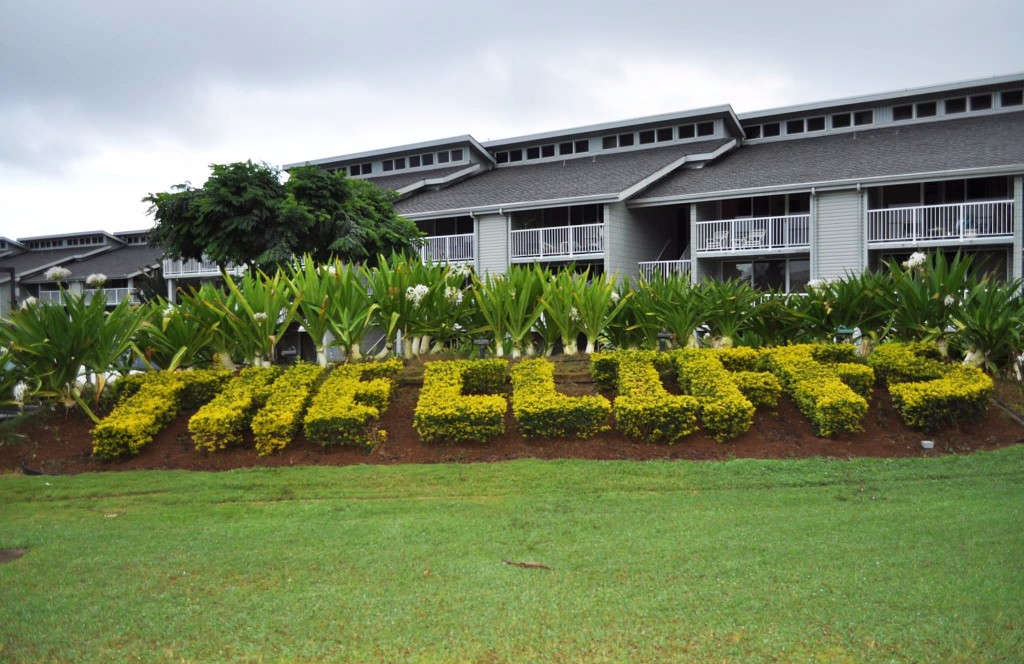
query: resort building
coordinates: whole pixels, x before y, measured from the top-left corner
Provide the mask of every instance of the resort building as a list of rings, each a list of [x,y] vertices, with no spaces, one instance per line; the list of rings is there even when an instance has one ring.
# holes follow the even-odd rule
[[[689,274],[692,279],[743,277],[758,286],[801,292],[809,279],[839,277],[874,267],[917,250],[965,251],[975,255],[975,265],[1001,279],[1022,277],[1022,178],[1024,174],[1024,74],[1005,76],[737,114],[726,105],[483,142],[463,136],[304,162],[369,180],[400,195],[396,208],[425,232],[424,259],[473,264],[478,271],[501,272],[516,263],[572,264],[634,277],[673,273]]]

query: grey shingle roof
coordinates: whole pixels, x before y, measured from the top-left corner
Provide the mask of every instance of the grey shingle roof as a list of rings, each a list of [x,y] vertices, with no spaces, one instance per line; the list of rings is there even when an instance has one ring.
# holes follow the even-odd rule
[[[709,153],[727,143],[729,138],[657,148],[609,154],[596,153],[592,156],[535,164],[497,168],[443,189],[424,192],[399,202],[395,207],[400,214],[426,214],[534,202],[541,204],[545,201],[582,197],[615,196],[685,155]]]
[[[74,257],[105,248],[92,245],[92,247],[80,247],[27,251],[9,256],[0,258],[0,267],[15,267],[15,274],[20,276],[44,266],[57,265],[72,261]]]
[[[395,190],[401,189],[407,186],[426,179],[433,179],[443,177],[468,167],[463,164],[456,166],[426,170],[416,171],[377,177],[365,178],[380,188]]]
[[[1024,111],[1004,114],[926,123],[742,146],[702,169],[676,171],[633,199],[637,201],[671,197],[696,196],[709,193],[792,185],[821,185],[852,180],[1024,164]]]
[[[140,246],[136,245],[112,249],[96,256],[79,261],[62,263],[63,267],[72,271],[68,281],[84,281],[89,274],[102,273],[109,279],[120,279],[137,274],[144,268],[161,263],[163,252],[162,248],[151,246]],[[22,282],[28,284],[46,282],[45,276],[41,273],[25,278]]]

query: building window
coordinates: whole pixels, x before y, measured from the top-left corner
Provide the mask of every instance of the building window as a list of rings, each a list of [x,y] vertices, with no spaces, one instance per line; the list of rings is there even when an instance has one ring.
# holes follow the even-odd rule
[[[909,104],[896,106],[893,109],[893,121],[900,121],[913,119],[914,113],[913,105]]]
[[[450,153],[447,151],[442,151],[437,153],[437,160],[439,164],[448,163],[450,159]],[[507,159],[507,152],[506,154],[506,161]]]
[[[423,166],[430,166],[434,164],[434,159],[435,155],[432,153],[428,153],[423,155],[422,156],[422,162]]]
[[[451,161],[461,161],[464,159],[463,152],[463,148],[451,149]]]
[[[625,133],[618,136],[619,147],[628,147],[634,145],[634,138],[635,138],[633,133]]]
[[[384,160],[382,163],[382,170],[386,172],[393,171],[394,169],[394,160]]]
[[[617,136],[606,136],[602,138],[602,149],[606,150],[611,149],[618,147]]]
[[[688,139],[696,137],[696,130],[695,125],[689,124],[691,125],[683,125],[678,127],[679,139]]]
[[[639,144],[650,144],[655,142],[655,134],[654,130],[645,130],[639,132]]]
[[[769,123],[762,125],[762,133],[764,137],[775,137],[781,135],[781,127],[779,123]]]
[[[971,111],[975,111],[988,110],[992,108],[992,98],[991,94],[986,94],[982,95],[970,96],[970,105]]]
[[[832,129],[846,128],[851,126],[851,113],[842,113],[840,114],[835,114],[831,116],[832,120]]]
[[[710,136],[714,134],[714,122],[705,122],[697,124],[697,136]]]
[[[953,114],[964,113],[966,110],[966,99],[962,97],[959,98],[947,99],[944,104],[946,114]]]
[[[854,125],[859,126],[868,125],[873,123],[873,110],[865,110],[854,112],[853,117]]]
[[[555,156],[555,147],[553,143],[548,145],[544,145],[541,149],[542,157],[547,158]]]
[[[573,153],[573,142],[564,142],[559,144],[559,155],[569,155]]]
[[[1024,91],[1020,90],[1016,90],[1014,91],[1005,91],[1001,93],[1001,107],[1019,106],[1024,105]]]
[[[745,134],[748,140],[760,138],[761,136],[761,125],[752,125],[754,126],[744,127]]]
[[[523,157],[522,151],[521,149],[509,150],[509,162],[517,162],[522,161]]]
[[[796,120],[790,120],[786,122],[786,134],[795,134],[804,133],[805,126],[803,119],[798,119]]]
[[[421,163],[421,159],[419,155],[414,155],[409,157],[409,168],[416,168],[420,167]]]
[[[589,152],[590,143],[588,139],[584,139],[575,141],[575,153],[582,153]]]
[[[532,146],[527,148],[526,152],[526,156],[528,160],[540,159],[540,146]]]
[[[748,282],[756,288],[764,290],[774,290],[788,292],[804,292],[809,278],[809,260],[804,258],[732,262],[722,262],[722,280],[739,279]]]
[[[821,117],[808,118],[806,122],[807,124],[806,129],[808,132],[825,131],[825,120],[824,116],[819,116]]]
[[[932,117],[937,115],[937,103],[933,101],[929,102],[920,102],[916,104],[916,117],[920,118],[927,117]]]
[[[673,129],[669,127],[657,129],[657,142],[664,142],[673,140]]]

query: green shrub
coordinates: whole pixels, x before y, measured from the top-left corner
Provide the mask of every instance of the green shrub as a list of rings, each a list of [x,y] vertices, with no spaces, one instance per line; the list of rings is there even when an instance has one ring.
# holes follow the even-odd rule
[[[424,442],[447,441],[453,442],[472,441],[485,441],[489,438],[500,436],[505,432],[504,417],[508,407],[507,400],[503,396],[482,394],[466,395],[464,386],[468,382],[478,391],[488,388],[503,388],[506,363],[502,360],[459,360],[428,363],[425,368],[423,385],[414,414],[414,427]],[[502,368],[500,382],[497,369]]]
[[[599,352],[591,355],[591,374],[599,389],[603,391],[614,391],[617,387],[619,357],[619,353],[615,352]]]
[[[977,419],[986,411],[994,386],[992,379],[976,367],[952,366],[943,378],[928,381],[893,384],[888,387],[895,406],[908,426],[924,429],[935,429],[949,424]]]
[[[776,376],[768,372],[752,371],[736,371],[731,373],[731,378],[744,396],[757,408],[767,407],[776,408],[782,392],[782,385]]]
[[[522,360],[512,367],[512,410],[521,432],[528,438],[559,437],[575,436],[586,438],[608,429],[608,419],[611,409],[611,403],[602,396],[570,397],[557,392],[554,380],[554,364],[545,359]]]
[[[932,429],[953,423],[973,420],[984,414],[994,388],[993,381],[978,368],[947,364],[939,360],[940,355],[934,343],[926,342],[890,343],[878,347],[868,357],[868,363],[876,369],[887,384],[895,407],[907,425],[915,428]]]
[[[270,394],[271,385],[280,372],[279,368],[250,367],[243,370],[229,382],[217,396],[201,408],[189,420],[189,430],[198,450],[216,451],[241,442],[244,431],[255,413],[266,401]]]
[[[658,353],[639,351],[623,351],[618,353],[617,386],[618,395],[613,403],[617,427],[626,435],[651,442],[662,441],[672,443],[697,430],[697,415],[700,406],[696,398],[688,395],[680,396],[671,395],[665,389],[655,364]],[[666,352],[659,355],[667,356]]]
[[[683,350],[674,354],[677,365],[679,386],[682,391],[697,398],[700,405],[700,417],[705,427],[719,443],[738,436],[748,431],[753,423],[755,407],[743,394],[721,362],[718,355],[700,350]]]
[[[100,459],[114,458],[127,453],[134,454],[151,441],[159,432],[178,413],[180,393],[185,389],[185,383],[177,373],[162,373],[141,380],[131,396],[124,398],[116,408],[93,429],[93,454]]]
[[[313,388],[324,372],[323,368],[317,365],[298,363],[285,371],[271,386],[271,395],[262,409],[257,412],[252,420],[251,427],[254,434],[256,450],[260,456],[268,455],[287,446],[298,431],[302,421],[302,417],[311,400]]]
[[[880,384],[885,385],[939,379],[945,374],[946,369],[937,346],[934,342],[912,342],[910,343],[887,343],[876,347],[867,357],[867,362],[874,370]]]
[[[766,362],[768,369],[779,378],[785,391],[794,401],[800,410],[814,425],[817,435],[828,436],[841,432],[854,432],[862,430],[862,421],[868,410],[867,399],[841,380],[842,375],[862,388],[869,366],[854,370],[849,364],[825,364],[815,357],[846,360],[851,358],[849,351],[839,350],[844,345],[796,345],[771,349],[766,352]],[[867,383],[873,383],[873,376]]]
[[[747,347],[735,347],[731,348],[708,349],[721,363],[725,369],[731,372],[757,371],[760,365],[762,354],[758,349]]]
[[[403,365],[399,360],[338,366],[331,371],[312,400],[303,422],[306,437],[312,442],[324,445],[339,444],[369,446],[386,432],[373,432],[373,425],[387,408],[394,386],[394,377]]]

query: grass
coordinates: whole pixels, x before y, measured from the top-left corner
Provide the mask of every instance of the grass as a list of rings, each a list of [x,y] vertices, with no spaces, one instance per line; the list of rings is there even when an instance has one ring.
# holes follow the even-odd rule
[[[1024,648],[1024,446],[989,453],[906,460],[731,461],[726,463],[533,461],[478,465],[260,469],[220,473],[142,472],[54,477],[0,476],[0,548],[29,548],[26,556],[0,567],[0,659],[4,662],[673,662],[1020,662]],[[543,562],[552,570],[509,567],[503,560]]]

